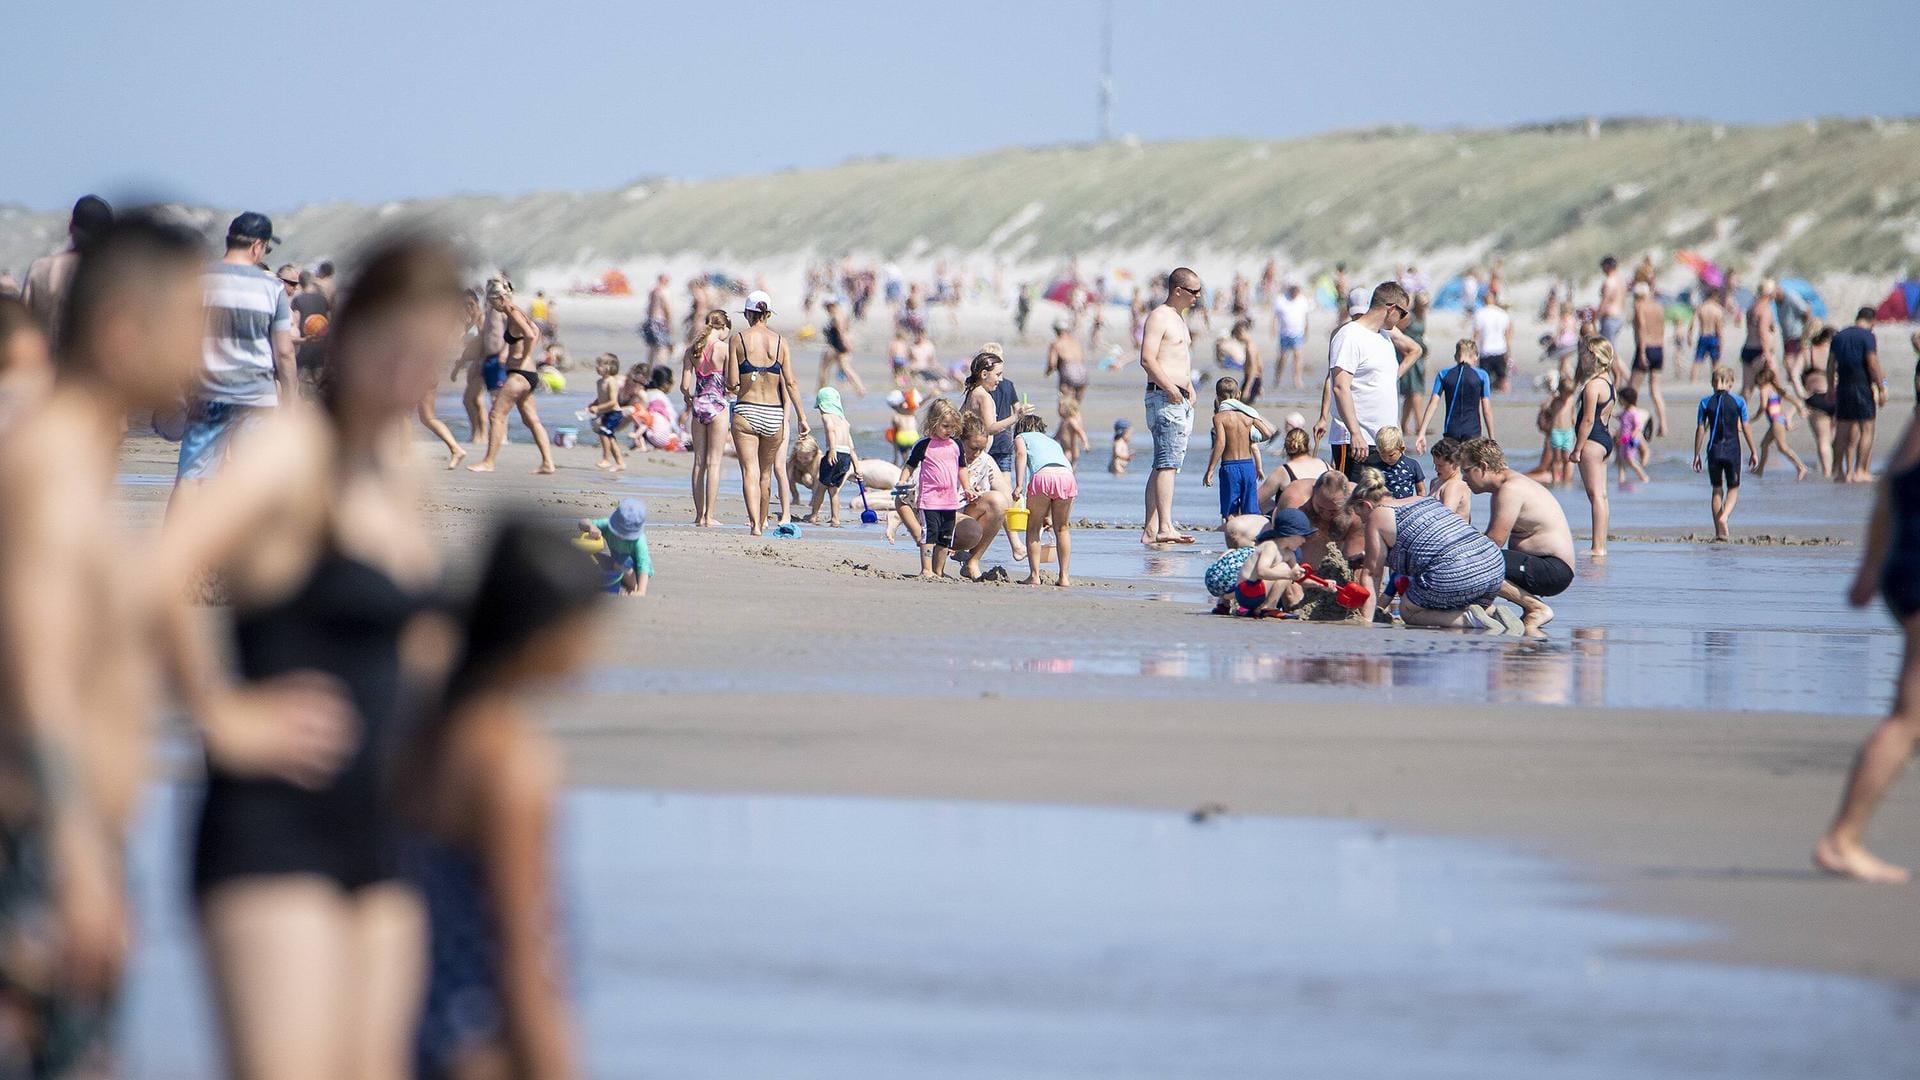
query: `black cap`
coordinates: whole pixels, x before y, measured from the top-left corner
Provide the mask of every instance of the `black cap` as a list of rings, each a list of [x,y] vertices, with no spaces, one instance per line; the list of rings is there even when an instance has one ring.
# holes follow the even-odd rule
[[[82,197],[75,203],[70,218],[69,233],[78,241],[83,241],[92,235],[105,229],[112,224],[113,216],[110,205],[103,199],[96,195],[89,194]]]
[[[280,244],[280,238],[274,235],[272,222],[266,215],[250,211],[242,213],[231,221],[227,235],[229,239],[239,238],[258,241],[268,241],[274,244]]]

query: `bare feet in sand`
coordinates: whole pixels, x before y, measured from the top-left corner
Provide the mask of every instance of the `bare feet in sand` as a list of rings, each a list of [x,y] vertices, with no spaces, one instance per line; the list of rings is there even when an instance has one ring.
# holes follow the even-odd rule
[[[456,470],[468,455],[464,448],[456,448],[452,453],[445,467],[449,471]]]
[[[1830,835],[1822,838],[1811,856],[1816,866],[1827,873],[1868,883],[1901,884],[1911,880],[1910,871],[1881,860],[1856,843],[1843,843]]]
[[[551,463],[546,463],[534,470],[533,475],[550,475],[556,473],[556,467]]]
[[[1178,533],[1162,534],[1156,536],[1143,533],[1142,542],[1144,546],[1157,546],[1171,544],[1192,544],[1196,541],[1192,536]]]
[[[1039,585],[1041,583],[1038,577],[1038,571],[1033,571],[1026,578],[1020,579],[1017,583],[1023,585]]]
[[[495,471],[495,467],[491,462],[483,461],[467,467],[468,471],[479,473],[489,473]]]
[[[1522,601],[1523,614],[1522,619],[1523,631],[1529,636],[1544,636],[1543,627],[1555,618],[1555,613],[1548,605],[1536,598],[1531,598],[1531,604]]]

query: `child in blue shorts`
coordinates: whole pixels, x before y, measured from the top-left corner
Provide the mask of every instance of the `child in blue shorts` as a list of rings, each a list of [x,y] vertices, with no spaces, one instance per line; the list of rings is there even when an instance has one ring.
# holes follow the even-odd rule
[[[1276,428],[1240,399],[1240,384],[1234,377],[1222,377],[1216,381],[1216,397],[1210,456],[1203,479],[1203,486],[1212,486],[1216,471],[1220,479],[1220,508],[1223,522],[1239,515],[1259,514],[1258,495],[1261,471],[1255,444],[1272,438]]]

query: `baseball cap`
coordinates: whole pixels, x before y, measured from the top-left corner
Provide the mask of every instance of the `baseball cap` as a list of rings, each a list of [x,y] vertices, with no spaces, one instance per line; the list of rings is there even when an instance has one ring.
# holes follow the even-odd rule
[[[1371,289],[1361,285],[1350,290],[1348,297],[1349,316],[1357,316],[1365,313],[1371,307]]]
[[[631,541],[636,539],[642,534],[647,514],[646,504],[638,498],[629,498],[620,502],[608,519],[608,529],[616,538]]]
[[[74,205],[70,218],[69,231],[76,239],[83,241],[111,225],[113,217],[111,206],[97,195],[89,194],[81,197]]]
[[[281,243],[280,238],[274,235],[272,222],[265,214],[249,211],[242,213],[231,221],[227,234],[228,238],[240,238],[258,241],[262,240],[277,244]]]
[[[755,290],[749,293],[743,305],[743,313],[772,313],[770,296],[764,291]]]
[[[1260,542],[1276,539],[1307,536],[1314,532],[1314,526],[1303,512],[1294,508],[1281,508],[1275,512],[1267,528],[1261,532],[1256,539]]]

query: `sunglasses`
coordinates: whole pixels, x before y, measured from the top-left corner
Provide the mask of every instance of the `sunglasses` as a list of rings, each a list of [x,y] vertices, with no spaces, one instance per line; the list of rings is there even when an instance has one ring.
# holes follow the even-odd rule
[[[1188,292],[1188,293],[1197,297],[1200,295],[1200,290],[1195,288],[1189,287],[1182,285],[1176,285],[1172,288]]]
[[[289,288],[296,288],[300,285],[297,279],[293,280],[282,278],[280,280],[283,285]]]

